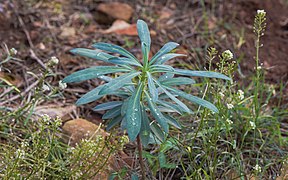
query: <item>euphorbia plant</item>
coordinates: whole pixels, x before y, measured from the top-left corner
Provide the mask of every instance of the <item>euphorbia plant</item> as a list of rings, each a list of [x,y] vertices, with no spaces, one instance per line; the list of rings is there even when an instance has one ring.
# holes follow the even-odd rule
[[[79,48],[71,50],[72,53],[113,64],[113,66],[97,66],[78,71],[70,75],[63,79],[64,83],[78,82],[94,78],[98,78],[108,83],[99,86],[89,92],[80,98],[76,103],[78,105],[86,104],[99,99],[107,95],[114,95],[120,97],[121,101],[112,101],[101,104],[92,109],[98,111],[108,110],[103,116],[102,119],[109,119],[107,126],[108,130],[120,123],[122,130],[127,130],[130,141],[134,141],[137,137],[138,146],[141,146],[140,138],[144,145],[148,144],[150,139],[155,137],[160,141],[164,139],[169,130],[169,125],[173,125],[177,128],[181,128],[180,123],[168,113],[192,113],[192,111],[182,102],[177,97],[181,97],[195,103],[207,108],[218,113],[218,109],[210,102],[177,89],[178,85],[192,84],[196,82],[188,77],[195,76],[202,77],[217,78],[229,80],[227,76],[216,72],[202,71],[196,71],[177,69],[165,64],[170,59],[180,56],[186,56],[182,54],[169,53],[180,44],[173,42],[168,42],[149,60],[149,54],[151,42],[149,29],[146,23],[142,20],[137,20],[137,26],[138,34],[141,41],[141,45],[143,57],[141,61],[128,51],[119,46],[100,42],[92,45],[94,48],[113,53],[119,54],[120,56],[114,56],[98,50]],[[106,75],[113,73],[119,73],[119,77],[113,78]],[[182,75],[187,77],[174,77],[174,75]],[[138,147],[141,152],[141,147]]]

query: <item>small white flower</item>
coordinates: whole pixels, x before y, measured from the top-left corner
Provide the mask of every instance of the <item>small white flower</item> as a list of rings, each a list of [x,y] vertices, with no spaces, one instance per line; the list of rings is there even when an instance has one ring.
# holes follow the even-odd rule
[[[63,90],[63,89],[67,88],[67,84],[62,82],[62,80],[60,80],[59,83],[59,88]]]
[[[50,87],[45,84],[43,84],[42,89],[43,92],[48,91],[50,91]]]
[[[262,171],[261,165],[260,167],[257,163],[254,168],[255,171],[260,172]]]
[[[222,54],[222,56],[228,60],[233,59],[233,53],[229,50],[225,50]]]
[[[221,92],[219,92],[220,97],[223,98],[225,95]]]
[[[243,100],[244,98],[244,92],[242,90],[238,90],[237,93],[240,100]]]
[[[18,158],[23,159],[25,156],[25,151],[22,149],[17,149],[15,153]]]
[[[233,121],[229,120],[231,119],[226,119],[226,121],[229,125],[233,124]]]
[[[262,68],[263,67],[259,66],[258,65],[257,70],[261,70]]]
[[[257,14],[262,15],[266,15],[266,14],[265,10],[257,10]]]
[[[234,105],[232,104],[227,103],[227,108],[230,109],[234,108]]]
[[[255,129],[256,127],[255,123],[252,121],[249,122],[250,124],[251,129]]]
[[[59,59],[57,57],[53,56],[54,57],[51,57],[50,61],[52,65],[55,65],[59,63]]]
[[[16,55],[18,51],[14,48],[12,48],[11,47],[10,52],[12,55]]]

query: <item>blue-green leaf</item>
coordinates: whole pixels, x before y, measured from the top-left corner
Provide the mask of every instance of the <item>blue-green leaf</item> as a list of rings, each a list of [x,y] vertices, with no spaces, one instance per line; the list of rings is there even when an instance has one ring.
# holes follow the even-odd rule
[[[175,96],[165,89],[165,87],[164,87],[157,81],[155,81],[158,85],[162,91],[164,91],[165,94],[176,103],[180,106],[183,110],[184,111],[190,114],[193,113],[186,105],[175,97]]]
[[[167,87],[167,89],[168,89],[174,93],[192,102],[205,107],[209,109],[214,112],[218,113],[219,112],[216,106],[209,102],[205,100],[200,98],[186,93],[177,89]]]
[[[99,111],[108,110],[118,106],[122,105],[123,102],[121,101],[113,101],[109,102],[100,104],[93,108],[93,111]]]
[[[164,130],[167,134],[169,130],[169,128],[168,123],[166,121],[163,115],[160,111],[158,107],[153,103],[152,99],[146,91],[145,90],[146,97],[150,111],[153,116],[159,124]]]
[[[168,65],[153,65],[151,66],[150,67],[150,71],[151,73],[162,72],[173,72],[174,70],[174,68]]]
[[[159,57],[163,56],[163,55],[168,53],[174,49],[178,46],[179,46],[179,44],[174,42],[168,42],[152,57],[150,63],[149,63],[150,65],[154,63]]]
[[[148,85],[149,91],[152,97],[152,101],[155,102],[157,101],[158,97],[158,91],[153,81],[153,79],[150,73],[148,72],[147,71],[148,81]]]
[[[137,23],[137,29],[138,35],[141,41],[141,46],[143,57],[144,66],[148,63],[149,51],[150,51],[151,41],[149,29],[147,24],[142,20],[138,20]]]
[[[106,130],[109,131],[110,130],[118,124],[120,123],[123,117],[122,116],[118,116],[110,120],[106,127]]]
[[[207,71],[195,71],[179,69],[174,69],[174,71],[171,71],[172,73],[182,75],[190,76],[201,77],[216,78],[228,80],[230,80],[232,79],[223,74],[215,72]]]
[[[104,85],[102,85],[98,86],[97,88],[95,88],[84,95],[79,99],[77,100],[76,105],[78,106],[84,104],[91,103],[89,102],[95,101],[101,98],[102,96],[103,98],[103,95],[99,95],[99,91],[103,88]]]
[[[124,116],[126,114],[129,100],[131,97],[128,97],[128,98],[124,100],[122,105],[121,108],[121,115]]]
[[[161,141],[163,142],[165,139],[165,135],[162,130],[155,121],[151,123],[150,126],[151,130],[153,133],[154,136],[155,134],[154,138],[156,135],[156,139],[157,138]]]
[[[108,83],[104,85],[104,86],[99,93],[100,95],[109,94],[109,93],[114,91],[126,85],[126,83],[132,82],[131,81],[131,79],[135,77],[141,73],[142,72],[133,72],[126,74],[118,77],[112,80]]]
[[[111,119],[116,117],[120,115],[121,115],[121,108],[122,107],[118,106],[113,108],[112,109],[107,111],[102,117],[102,119]]]
[[[172,117],[168,115],[164,115],[168,123],[179,129],[181,129],[182,128],[180,123],[175,119]]]
[[[131,180],[139,180],[139,178],[137,174],[135,173],[134,172],[131,176]],[[144,178],[144,177],[143,176],[143,178]]]
[[[109,54],[102,52],[101,52],[98,50],[94,50],[82,48],[76,48],[69,51],[71,52],[71,53],[86,57],[102,61],[107,62],[109,58],[116,57]]]
[[[114,58],[110,58],[109,61],[110,62],[114,64],[123,65],[132,65],[140,67],[142,67],[142,65],[137,61],[131,60],[130,58],[118,57],[112,57]]]
[[[138,20],[137,23],[137,29],[138,35],[142,43],[143,41],[146,44],[147,48],[147,52],[149,52],[150,51],[151,41],[149,29],[147,23],[142,20]]]
[[[170,86],[181,85],[190,84],[194,84],[195,82],[195,80],[190,78],[182,77],[179,77],[175,78],[171,78],[163,81],[160,83],[166,86]]]
[[[142,106],[144,105],[141,105],[142,119],[141,126],[140,135],[141,141],[144,147],[146,147],[148,145],[150,137],[150,131],[151,133],[150,126],[150,122],[147,114],[144,107]]]
[[[162,75],[158,78],[158,81],[161,82],[174,77],[174,75],[175,74],[168,72]]]
[[[174,111],[175,112],[176,112],[181,115],[183,114],[180,112],[182,112],[181,108],[178,107],[177,104],[170,103],[165,101],[159,100],[156,102],[161,105]]]
[[[106,51],[110,52],[117,53],[124,56],[132,59],[136,61],[138,61],[136,57],[128,51],[125,49],[117,45],[107,43],[99,42],[100,43],[96,43],[92,45],[92,47]]]
[[[127,72],[132,71],[126,68],[114,66],[94,66],[96,67],[92,67],[75,72],[70,75],[69,75],[61,81],[65,83],[78,82],[91,79],[96,78],[102,75],[111,73],[122,72]]]
[[[156,60],[154,64],[163,64],[169,60],[175,58],[176,57],[185,56],[187,56],[183,54],[169,53],[167,54],[165,54],[160,57]]]
[[[125,116],[126,120],[126,127],[129,139],[132,141],[134,141],[138,135],[140,131],[141,127],[141,112],[140,99],[142,94],[143,84],[142,82],[138,84],[138,87],[132,96],[129,100],[127,108],[127,111]]]

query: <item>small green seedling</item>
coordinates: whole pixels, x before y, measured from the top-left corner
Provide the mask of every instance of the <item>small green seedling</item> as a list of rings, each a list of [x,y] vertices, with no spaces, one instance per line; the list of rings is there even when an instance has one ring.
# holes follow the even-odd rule
[[[72,53],[113,64],[113,66],[97,66],[78,71],[64,78],[62,82],[67,83],[78,82],[94,78],[98,78],[108,83],[97,87],[81,97],[76,103],[78,105],[86,104],[97,100],[107,95],[114,95],[120,97],[121,101],[113,101],[100,104],[93,108],[94,111],[99,111],[108,110],[101,118],[110,120],[107,125],[107,129],[110,129],[116,125],[121,124],[121,128],[127,131],[130,141],[134,141],[139,136],[144,146],[146,146],[152,138],[163,141],[169,130],[169,124],[181,129],[180,123],[168,113],[176,113],[180,114],[187,113],[193,113],[185,104],[177,98],[180,97],[207,108],[217,113],[218,109],[211,103],[205,100],[179,90],[176,86],[195,83],[195,81],[188,76],[193,76],[215,78],[230,80],[227,76],[216,72],[202,71],[193,71],[174,68],[164,64],[171,59],[180,56],[186,56],[182,54],[169,53],[180,44],[173,42],[168,42],[149,60],[149,54],[151,42],[149,29],[146,23],[142,20],[137,20],[137,26],[138,33],[141,43],[143,58],[141,62],[132,54],[120,46],[100,42],[92,45],[94,48],[113,53],[121,54],[119,57],[97,50],[78,48],[71,50]],[[107,75],[113,73],[121,73],[118,77],[112,78]],[[174,75],[182,75],[187,77],[174,77]]]

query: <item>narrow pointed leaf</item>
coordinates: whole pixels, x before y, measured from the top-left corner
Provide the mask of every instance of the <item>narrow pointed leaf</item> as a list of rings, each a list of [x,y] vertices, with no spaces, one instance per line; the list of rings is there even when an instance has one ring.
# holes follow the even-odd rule
[[[182,77],[176,77],[178,78],[173,78],[162,81],[161,84],[162,84],[166,86],[170,86],[181,85],[190,84],[194,84],[195,82],[196,81],[190,78]]]
[[[150,122],[147,114],[143,106],[144,105],[141,105],[142,119],[141,126],[140,135],[141,141],[144,147],[146,147],[148,145],[150,136],[151,129],[150,128]]]
[[[154,63],[159,57],[163,56],[163,55],[168,53],[174,49],[178,46],[179,46],[179,44],[174,42],[168,42],[152,57],[150,63],[149,63],[150,65]]]
[[[137,29],[138,35],[141,41],[141,46],[143,57],[144,66],[146,66],[148,62],[149,53],[151,44],[150,31],[149,33],[148,25],[142,20],[138,20],[137,23]]]
[[[147,23],[142,20],[138,20],[137,23],[137,29],[138,35],[142,43],[143,41],[146,44],[147,48],[147,52],[149,52],[150,51],[151,41],[149,29]]]
[[[77,100],[76,105],[78,106],[80,105],[89,103],[97,100],[101,98],[102,96],[103,98],[103,95],[99,95],[100,90],[102,89],[104,85],[100,85],[102,86],[97,86],[99,87],[95,88],[84,95],[79,99]]]
[[[127,66],[131,65],[138,66],[138,67],[142,67],[142,65],[140,63],[129,58],[119,57],[112,57],[114,58],[110,58],[109,61],[110,62],[114,64],[123,65],[129,65]]]
[[[102,119],[111,119],[116,117],[120,115],[121,115],[121,108],[122,107],[118,106],[113,108],[112,109],[107,111],[102,117]]]
[[[147,101],[148,102],[148,106],[150,110],[151,113],[156,120],[166,133],[168,133],[169,129],[168,123],[166,121],[163,115],[160,111],[158,107],[153,103],[152,99],[147,92],[145,92]]]
[[[153,133],[154,136],[155,134],[154,139],[155,137],[155,136],[161,141],[163,142],[165,139],[165,135],[162,130],[155,121],[151,123],[150,126],[151,130]]]
[[[168,115],[164,115],[168,123],[179,129],[182,129],[182,127],[180,123],[175,119],[172,117]]]
[[[117,53],[124,56],[132,59],[136,61],[138,61],[136,57],[125,49],[117,45],[106,43],[98,42],[100,43],[93,44],[92,47],[106,51],[110,52]]]
[[[65,83],[78,82],[91,79],[96,78],[102,75],[111,73],[122,72],[129,72],[130,70],[126,68],[114,66],[94,66],[96,67],[92,67],[75,72],[70,75],[69,75],[61,81]]]
[[[71,52],[71,53],[86,57],[102,61],[107,62],[109,58],[116,57],[109,54],[102,52],[101,52],[98,50],[94,50],[83,48],[76,48],[69,51]]]
[[[179,69],[174,69],[174,71],[171,71],[172,73],[182,75],[190,76],[201,77],[216,78],[228,80],[230,80],[232,79],[223,74],[217,72],[205,71],[195,71]]]
[[[181,115],[182,115],[181,107],[180,109],[177,105],[177,104],[170,103],[165,101],[159,100],[158,99],[157,104],[159,104],[174,111],[175,112],[176,112]]]
[[[143,86],[143,85],[141,82],[138,86],[138,87],[132,96],[129,100],[127,108],[127,111],[125,116],[126,120],[126,127],[129,139],[132,141],[134,141],[139,133],[141,128],[141,118],[142,120],[141,111],[140,100],[142,92]]]
[[[169,54],[165,54],[160,57],[156,60],[154,64],[163,64],[169,60],[175,58],[176,57],[185,56],[187,56],[183,54],[171,53],[167,53]]]
[[[95,111],[99,111],[108,110],[118,106],[121,106],[123,102],[121,101],[110,101],[112,102],[103,103],[99,105],[98,105],[91,110]]]
[[[151,73],[162,72],[173,72],[174,70],[174,68],[168,65],[153,65],[150,67],[150,71]]]
[[[104,86],[99,93],[100,95],[109,94],[109,93],[114,91],[124,86],[126,85],[124,84],[131,82],[131,79],[135,77],[141,73],[139,72],[131,72],[133,73],[126,74],[118,77],[114,79],[108,83],[104,85]]]
[[[128,98],[124,100],[122,105],[121,108],[121,115],[124,116],[126,114],[129,100],[131,97],[128,97]]]
[[[153,81],[153,79],[150,73],[148,72],[147,71],[148,81],[148,85],[149,91],[151,95],[153,103],[154,102],[156,102],[158,98],[158,91]]]
[[[177,89],[169,88],[167,86],[167,90],[168,89],[174,93],[192,102],[205,107],[209,109],[214,112],[218,113],[219,112],[216,106],[209,102],[205,100],[200,98],[186,93]]]
[[[165,87],[161,85],[158,81],[155,81],[158,85],[164,92],[167,96],[179,105],[183,110],[184,111],[190,114],[193,112],[182,102],[175,97],[175,96],[165,89]]]
[[[111,130],[111,129],[121,122],[121,121],[123,117],[122,116],[118,116],[118,117],[111,119],[107,125],[106,128],[107,131]]]
[[[165,81],[174,77],[174,74],[170,72],[168,72],[164,74],[159,77],[158,80],[160,82]]]

